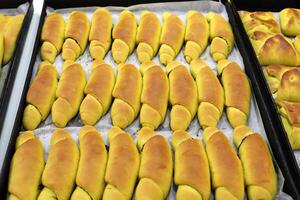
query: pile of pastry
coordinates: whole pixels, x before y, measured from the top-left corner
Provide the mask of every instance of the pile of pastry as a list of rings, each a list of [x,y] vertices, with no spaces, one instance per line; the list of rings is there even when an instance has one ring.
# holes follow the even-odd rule
[[[280,113],[282,121],[289,139],[292,149],[300,149],[300,91],[300,73],[299,69],[300,63],[300,9],[286,8],[279,13],[279,19],[280,23],[277,22],[275,17],[272,12],[253,12],[241,11],[240,15],[247,33],[253,46],[259,61],[263,68],[266,79],[273,94]]]

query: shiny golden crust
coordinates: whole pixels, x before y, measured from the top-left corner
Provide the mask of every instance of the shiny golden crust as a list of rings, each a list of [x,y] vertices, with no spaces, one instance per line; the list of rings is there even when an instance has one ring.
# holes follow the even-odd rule
[[[281,29],[282,33],[288,36],[295,36],[299,34],[300,34],[300,11],[299,9],[291,8],[286,8],[282,10],[281,10],[279,14],[280,20]]]
[[[294,42],[294,46],[300,56],[300,34],[296,36]]]
[[[281,119],[283,124],[289,140],[291,146],[293,150],[297,150],[300,149],[300,128],[291,124],[290,123],[287,118],[282,115],[281,114]],[[286,112],[285,110],[281,109],[280,111]]]

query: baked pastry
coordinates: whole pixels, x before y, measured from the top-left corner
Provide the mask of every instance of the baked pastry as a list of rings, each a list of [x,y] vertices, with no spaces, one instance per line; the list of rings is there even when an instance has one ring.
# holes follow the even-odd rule
[[[130,64],[120,64],[118,67],[118,71],[116,83],[114,87],[112,95],[115,99],[111,107],[111,114],[112,124],[121,128],[125,128],[132,123],[138,114],[140,110],[140,100],[142,88],[142,78],[140,73],[138,69],[134,65]]]
[[[38,200],[46,200],[53,199],[66,200],[70,199],[74,187],[79,158],[79,151],[77,145],[68,132],[62,129],[56,129],[53,134],[51,138],[51,144],[47,162],[42,176],[42,183],[44,187],[39,195]]]
[[[199,139],[192,139],[188,132],[182,131],[174,131],[172,138],[172,144],[175,154],[175,162],[174,183],[178,186],[176,194],[176,199],[179,200],[191,199],[196,200],[206,200],[210,199],[210,195],[211,187],[209,166],[207,157],[204,149]]]
[[[108,51],[111,44],[111,33],[113,25],[112,22],[112,17],[110,12],[105,8],[99,8],[95,10],[95,11],[92,18],[90,34],[89,35],[90,46],[89,48],[90,54],[93,59],[99,59],[99,60],[103,59],[106,54]]]
[[[218,72],[221,76],[222,84],[224,88],[225,99],[226,113],[230,124],[234,128],[240,125],[247,125],[247,121],[249,114],[251,98],[251,92],[249,80],[238,64],[232,61],[226,60],[222,60],[218,62],[217,68]]]
[[[209,127],[204,130],[203,136],[206,146],[206,150],[210,168],[212,184],[212,187],[215,192],[215,199],[226,200],[232,199],[233,200],[244,200],[244,188],[243,171],[241,163],[233,148],[224,133],[220,131],[214,127]]]
[[[193,60],[198,58],[206,48],[208,44],[209,34],[209,26],[207,21],[204,15],[194,10],[192,10],[187,13],[187,20],[185,36],[185,44],[186,42],[184,53],[185,58],[188,63],[189,63]]]
[[[105,172],[107,161],[107,151],[103,140],[100,134],[94,127],[90,126],[83,126],[79,131],[78,135],[79,139],[80,153],[80,157],[76,179],[77,186],[72,195],[71,200],[97,199],[101,199],[104,189],[105,185],[104,180]]]
[[[0,31],[0,68],[2,66],[2,62],[4,53],[4,37],[3,32]]]
[[[300,54],[300,34],[296,36],[294,42],[294,46],[298,53],[299,56]]]
[[[65,62],[62,74],[60,79],[58,85],[56,92],[56,99],[53,104],[51,112],[52,116],[52,120],[54,124],[58,127],[65,127],[68,122],[77,114],[80,104],[83,98],[84,89],[86,82],[85,72],[80,64],[72,62]]]
[[[223,88],[217,77],[213,71],[205,62],[200,59],[196,59],[191,62],[190,65],[191,72],[196,81],[198,91],[198,95],[199,105],[197,114],[199,123],[203,128],[210,127],[216,127],[219,120],[223,112],[224,102],[224,93]]]
[[[174,60],[181,48],[184,40],[185,28],[184,24],[183,23],[179,17],[173,14],[166,12],[163,15],[164,23],[162,29],[162,31],[160,41],[161,46],[159,50],[159,58],[161,63],[165,65]]]
[[[226,59],[232,50],[234,45],[234,36],[230,25],[222,16],[215,13],[210,12],[207,16],[207,20],[209,23],[209,31],[210,29],[209,35],[211,43],[210,49],[210,53],[213,58],[217,63],[219,60]]]
[[[86,96],[82,102],[80,108],[80,117],[83,123],[87,125],[94,125],[108,110],[111,104],[112,98],[112,92],[115,82],[115,77],[114,72],[111,66],[100,60],[95,60],[92,65],[92,71],[86,86],[84,92]]]
[[[167,71],[169,78],[170,90],[169,101],[172,106],[170,117],[170,126],[173,131],[178,130],[186,130],[194,117],[196,113],[198,105],[197,88],[196,84],[193,78],[185,66],[180,63],[176,61],[171,61],[167,66]]]
[[[48,61],[51,63],[53,63],[56,57],[59,53],[61,50],[64,40],[65,23],[64,19],[62,15],[58,13],[50,13],[46,18],[42,29],[41,38],[42,43],[41,50],[41,60]]]
[[[78,11],[73,11],[69,16],[68,20],[66,24],[65,35],[65,40],[62,49],[62,57],[64,60],[68,60],[75,61],[85,50],[88,40],[90,28],[90,24],[87,16],[84,12]]]
[[[39,187],[44,167],[44,158],[43,147],[41,143],[34,135],[33,131],[28,131],[19,135],[16,142],[16,150],[14,154],[11,162],[9,178],[8,187],[8,191],[9,195],[8,199],[13,200],[36,200],[37,196],[39,192]]]
[[[105,186],[104,194],[102,199],[105,200],[119,199],[130,200],[132,196],[138,174],[140,160],[138,151],[131,136],[127,133],[117,127],[112,127],[108,134],[110,146],[106,171],[105,176],[106,188]]]
[[[288,36],[298,36],[296,35],[300,34],[300,9],[290,8],[286,8],[282,10],[281,10],[279,14],[280,24],[282,33]]]
[[[145,61],[141,66],[141,72],[143,76],[143,87],[141,97],[141,102],[142,104],[140,114],[140,122],[143,127],[149,127],[155,129],[164,121],[167,109],[168,104],[169,92],[169,83],[168,78],[166,74],[160,66],[151,61]]]
[[[31,84],[27,93],[26,100],[27,105],[24,110],[23,117],[23,125],[26,130],[33,130],[38,127],[41,121],[43,121],[47,118],[53,103],[55,99],[55,93],[57,88],[58,80],[58,75],[57,71],[55,67],[49,63],[45,61],[40,64],[39,69],[36,76]]]
[[[150,200],[164,200],[167,196],[169,192],[171,184],[173,167],[172,164],[172,153],[168,143],[165,137],[156,134],[152,129],[147,127],[143,127],[137,134],[138,140],[138,146],[141,153],[141,162],[139,172],[139,181],[136,188],[135,193],[135,200],[143,200],[145,199]]]
[[[246,189],[247,189],[248,199],[275,199],[277,191],[277,177],[273,163],[271,154],[267,145],[262,136],[257,133],[254,133],[251,129],[246,126],[242,126],[236,127],[233,134],[234,142],[238,149],[239,157],[241,160],[244,172],[244,178]]]
[[[120,14],[119,20],[115,26],[114,25],[112,36],[114,40],[112,46],[111,50],[112,52],[112,56],[115,62],[119,64],[120,63],[124,63],[129,55],[133,52],[135,45],[135,41],[137,28],[137,24],[136,19],[133,13],[127,10],[123,10]]]

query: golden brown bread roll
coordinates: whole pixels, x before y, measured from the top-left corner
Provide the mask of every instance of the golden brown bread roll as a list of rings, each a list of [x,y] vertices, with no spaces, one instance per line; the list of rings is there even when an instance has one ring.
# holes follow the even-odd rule
[[[167,141],[164,137],[155,133],[152,128],[144,127],[137,133],[138,141],[138,146],[141,153],[141,161],[139,173],[139,181],[136,188],[135,195],[135,200],[164,200],[167,196],[169,192],[171,184],[173,167],[172,166],[172,155],[171,150]]]
[[[4,53],[4,37],[3,32],[0,31],[0,68],[2,66],[2,62]]]
[[[171,61],[167,66],[167,70],[169,78],[170,90],[169,101],[172,106],[170,117],[170,126],[173,131],[178,130],[186,130],[194,117],[196,113],[198,104],[197,89],[196,83],[191,75],[188,71],[186,67],[180,63],[176,61]]]
[[[104,179],[107,160],[107,153],[106,149],[105,144],[99,132],[94,127],[90,126],[83,126],[79,131],[78,135],[79,139],[80,153],[80,157],[76,179],[77,186],[72,195],[71,200],[87,200],[85,199],[94,200],[101,199],[105,186]]]
[[[105,177],[106,186],[104,191],[103,200],[122,199],[127,200],[131,199],[134,189],[138,173],[140,161],[138,151],[135,145],[133,140],[129,134],[117,127],[112,127],[108,134],[110,146],[107,166],[106,170]]]
[[[57,88],[58,80],[58,74],[56,68],[48,62],[42,62],[39,67],[39,69],[36,76],[31,84],[27,93],[26,100],[27,105],[24,110],[23,117],[23,125],[26,130],[33,130],[38,127],[41,121],[46,119],[54,102],[55,98],[55,93]]]
[[[196,59],[191,62],[190,65],[191,72],[196,81],[198,91],[198,95],[199,105],[197,114],[198,116],[198,120],[200,124],[203,128],[210,127],[216,127],[219,120],[223,112],[224,102],[224,93],[223,88],[214,72],[205,62],[200,59]]]
[[[142,104],[140,114],[140,122],[143,127],[149,127],[155,129],[164,121],[167,109],[168,104],[169,92],[169,83],[168,78],[166,74],[160,66],[151,61],[145,61],[141,66],[141,72],[143,76],[143,87],[141,97],[141,102]]]
[[[112,95],[115,99],[111,107],[111,112],[112,124],[121,128],[125,128],[132,123],[138,114],[140,110],[140,100],[142,88],[142,78],[140,73],[138,69],[134,65],[130,64],[120,64],[118,67],[118,71],[116,83],[114,87]]]
[[[295,49],[296,49],[299,55],[300,55],[300,34],[296,36],[294,42]]]
[[[47,200],[51,199],[66,200],[70,199],[75,183],[76,174],[78,165],[79,157],[79,151],[77,146],[75,142],[71,137],[69,133],[63,129],[56,129],[53,134],[51,138],[51,144],[47,162],[42,176],[42,183],[44,187],[39,195],[38,200]]]
[[[111,66],[102,61],[97,60],[92,63],[92,71],[88,81],[85,88],[84,92],[86,96],[83,100],[80,107],[80,117],[83,123],[87,125],[94,125],[108,110],[111,104],[112,98],[112,92],[115,82],[115,76],[113,70]]]
[[[9,200],[36,200],[37,196],[39,192],[39,187],[44,167],[44,158],[43,147],[41,143],[34,135],[33,131],[27,131],[18,136],[16,143],[16,150],[14,154],[11,162],[9,178],[8,186]]]
[[[103,59],[109,49],[109,48],[111,44],[111,33],[113,24],[112,23],[112,17],[110,12],[105,8],[97,8],[93,14],[91,25],[91,28],[89,36],[90,45],[89,49],[91,57],[95,59]]]
[[[65,23],[64,19],[62,15],[58,13],[50,13],[46,18],[42,29],[41,38],[42,43],[41,50],[41,59],[53,63],[56,57],[59,53],[61,50],[64,40]]]
[[[192,10],[187,13],[187,20],[185,36],[185,40],[186,44],[185,46],[184,55],[187,62],[189,63],[193,60],[198,58],[206,48],[208,44],[209,34],[209,26],[207,21],[204,15],[194,10]]]
[[[282,10],[281,10],[279,14],[280,24],[282,33],[288,36],[295,36],[299,34],[300,34],[300,9],[290,8],[286,8]]]
[[[211,188],[209,166],[206,154],[200,140],[191,138],[188,132],[182,131],[174,131],[172,138],[172,145],[174,149],[175,153],[175,163],[174,182],[178,187],[176,195],[176,199],[179,200],[191,199],[196,200],[206,200],[210,199],[210,194]]]
[[[206,146],[206,150],[210,168],[212,184],[212,187],[215,192],[215,199],[224,200],[222,199],[231,200],[244,200],[244,188],[243,171],[241,163],[236,153],[224,133],[213,127],[209,127],[204,130],[203,136]]]
[[[162,29],[162,31],[160,41],[161,46],[159,52],[159,58],[161,63],[165,65],[174,60],[181,48],[184,40],[185,28],[184,24],[183,23],[179,17],[173,14],[166,12],[163,15],[164,23]]]
[[[112,36],[114,40],[111,48],[112,54],[112,56],[116,63],[124,63],[129,55],[133,52],[135,45],[135,41],[137,26],[135,15],[131,12],[127,10],[123,10],[120,14],[119,20],[115,26],[114,25]]]

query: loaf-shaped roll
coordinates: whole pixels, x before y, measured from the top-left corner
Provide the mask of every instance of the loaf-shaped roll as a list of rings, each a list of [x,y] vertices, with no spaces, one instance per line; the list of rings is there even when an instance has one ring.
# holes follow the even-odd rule
[[[39,67],[39,69],[36,76],[31,84],[27,93],[26,100],[27,104],[28,104],[25,108],[23,115],[23,125],[26,130],[33,130],[38,127],[41,121],[46,119],[54,102],[55,98],[55,93],[57,88],[58,80],[58,74],[56,68],[48,62],[42,62]]]
[[[178,130],[186,130],[194,117],[196,113],[198,104],[197,89],[196,83],[191,75],[188,71],[186,67],[180,63],[176,61],[171,61],[167,66],[167,72],[169,76],[170,92],[169,101],[172,106],[170,117],[170,126],[173,131]]]
[[[209,23],[209,28],[210,32],[209,35],[211,43],[210,49],[210,53],[213,58],[216,62],[223,59],[226,59],[232,50],[234,45],[234,36],[230,25],[222,16],[215,13],[210,12],[207,16],[207,20]]]
[[[138,151],[135,145],[133,140],[129,134],[117,127],[112,127],[108,134],[110,146],[109,150],[108,161],[106,170],[105,177],[106,186],[104,191],[103,200],[122,199],[127,200],[131,200],[138,174],[140,161]]]
[[[294,42],[294,46],[300,56],[300,34],[296,36]]]
[[[160,41],[161,46],[159,52],[159,58],[161,63],[165,65],[174,60],[181,48],[184,40],[185,28],[184,24],[183,23],[179,17],[173,14],[167,12],[163,14],[164,24],[163,24],[161,36]]]
[[[65,35],[65,40],[62,49],[62,58],[65,60],[70,60],[75,61],[85,50],[88,40],[90,28],[90,24],[88,18],[84,12],[78,11],[73,11],[69,16],[68,20],[66,24]]]
[[[137,47],[137,56],[140,63],[142,63],[146,61],[150,61],[156,54],[158,50],[160,42],[161,26],[160,22],[158,18],[155,13],[147,11],[143,11],[140,18],[140,22],[137,31],[136,42],[138,46]]]
[[[78,135],[79,139],[80,151],[80,157],[76,179],[77,186],[72,195],[71,200],[92,200],[90,199],[96,200],[101,199],[105,186],[104,179],[107,160],[107,153],[105,145],[100,134],[94,127],[90,126],[83,126],[79,131]]]
[[[208,44],[209,34],[209,26],[207,21],[204,15],[194,10],[192,10],[187,13],[187,20],[185,36],[185,44],[186,42],[184,53],[185,58],[188,63],[189,63],[193,60],[198,58],[206,48]]]
[[[207,157],[204,149],[199,139],[192,139],[188,132],[182,131],[174,131],[172,138],[172,144],[175,154],[175,163],[174,182],[178,187],[176,195],[176,199],[179,200],[191,199],[196,200],[206,200],[210,199],[210,194],[211,188],[209,166]]]
[[[112,22],[112,18],[111,14],[107,9],[103,8],[98,8],[94,13],[92,18],[90,34],[89,37],[90,45],[89,49],[91,57],[95,59],[99,59],[99,60],[103,59],[106,54],[108,51],[111,44],[111,33],[113,25]]]
[[[223,112],[224,102],[224,93],[223,88],[217,77],[210,67],[206,63],[200,59],[196,59],[191,62],[190,65],[191,72],[196,81],[198,91],[198,95],[199,105],[197,114],[199,123],[203,128],[210,127],[216,127],[219,120]]]
[[[277,177],[273,163],[271,154],[267,145],[262,136],[257,133],[254,133],[251,129],[243,125],[236,128],[235,129],[233,134],[234,138],[234,144],[238,147],[239,157],[241,160],[244,172],[244,178],[245,184],[247,191],[248,199],[267,199],[271,200],[275,198],[277,191]]]
[[[143,76],[143,87],[141,97],[141,102],[142,104],[140,114],[140,122],[143,127],[149,127],[155,129],[164,121],[168,104],[169,92],[169,83],[168,78],[166,74],[160,66],[151,61],[145,61],[141,66],[141,72]]]
[[[300,9],[290,8],[286,8],[282,10],[281,10],[279,14],[280,24],[282,33],[288,36],[298,36],[296,35],[300,34]]]
[[[80,108],[80,117],[83,123],[87,125],[94,125],[108,110],[111,104],[112,98],[112,92],[115,82],[115,76],[112,67],[102,61],[95,60],[92,65],[92,71],[89,79],[85,88],[84,92],[86,96],[82,102]]]
[[[83,98],[84,89],[86,82],[85,72],[80,64],[70,62],[66,62],[60,79],[58,85],[56,92],[56,99],[53,104],[51,112],[52,116],[52,120],[54,124],[58,127],[65,127],[68,122],[77,114],[80,104]]]
[[[51,144],[47,162],[42,176],[42,183],[44,187],[39,195],[38,200],[47,200],[51,199],[68,200],[73,192],[78,164],[79,158],[79,151],[77,145],[68,132],[62,129],[56,129],[53,134],[51,138]]]
[[[130,64],[120,64],[118,67],[118,71],[116,83],[114,87],[112,95],[115,99],[111,107],[111,112],[112,124],[121,128],[124,128],[131,124],[139,113],[141,104],[140,100],[142,88],[142,78],[140,73],[138,69],[134,65]]]
[[[249,80],[238,64],[232,61],[226,60],[222,60],[218,62],[217,68],[218,72],[221,76],[222,84],[224,88],[225,99],[226,113],[230,124],[234,128],[240,125],[247,125],[247,121],[249,114],[251,98],[251,92]]]
[[[168,195],[170,188],[171,184],[173,167],[172,164],[172,155],[171,150],[167,141],[164,137],[155,133],[152,128],[144,127],[138,132],[138,145],[141,152],[141,161],[139,173],[139,181],[136,188],[135,195],[135,200],[164,200]]]
[[[243,171],[241,163],[236,153],[224,133],[213,127],[209,127],[204,130],[203,136],[206,146],[206,150],[210,168],[212,184],[212,187],[215,192],[215,200],[224,200],[222,199],[231,200],[244,200],[244,188]]]
[[[39,192],[39,187],[44,167],[44,160],[43,147],[40,141],[35,137],[33,132],[27,131],[18,136],[16,143],[16,150],[14,154],[11,162],[9,178],[8,186],[9,200],[36,200]]]
[[[136,19],[133,13],[127,10],[123,10],[120,14],[119,20],[115,26],[114,25],[112,36],[114,40],[112,46],[111,50],[112,52],[112,56],[115,62],[119,64],[120,63],[124,63],[129,55],[133,52],[135,45],[135,41],[137,28],[137,24]]]
[[[51,63],[53,63],[56,57],[59,53],[61,50],[64,40],[65,23],[64,19],[62,15],[58,13],[51,13],[46,17],[42,30],[41,39],[42,43],[41,50],[41,60],[47,61]]]

